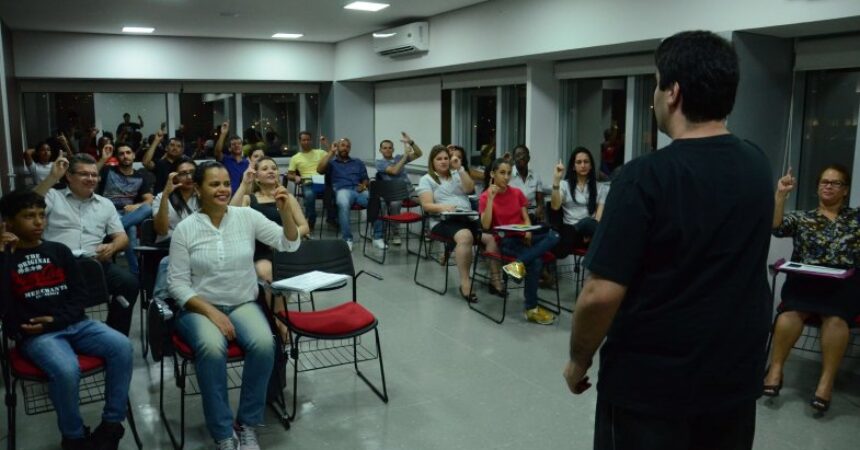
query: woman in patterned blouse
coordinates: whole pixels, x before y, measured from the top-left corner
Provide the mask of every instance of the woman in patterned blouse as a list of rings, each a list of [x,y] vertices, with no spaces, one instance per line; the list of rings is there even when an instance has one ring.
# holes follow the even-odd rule
[[[849,326],[860,313],[860,276],[856,275],[846,280],[808,277],[789,274],[782,291],[783,306],[774,327],[773,350],[769,369],[764,381],[764,396],[776,397],[782,385],[782,370],[789,353],[802,331],[805,320],[818,317],[821,322],[822,373],[810,405],[821,413],[829,408],[835,377],[850,338]],[[773,234],[778,237],[792,237],[794,246],[792,260],[808,264],[845,268],[860,267],[860,211],[848,207],[848,196],[851,184],[849,171],[841,165],[831,165],[823,170],[818,179],[819,206],[814,210],[783,213],[785,199],[795,186],[795,180],[790,171],[778,181],[775,200]]]

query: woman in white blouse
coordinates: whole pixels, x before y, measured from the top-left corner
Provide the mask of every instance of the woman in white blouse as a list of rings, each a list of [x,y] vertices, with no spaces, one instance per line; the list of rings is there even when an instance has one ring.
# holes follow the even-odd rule
[[[290,208],[294,205],[286,188],[279,187],[274,194],[283,225],[279,226],[254,209],[229,206],[231,187],[229,174],[221,163],[207,161],[196,168],[193,178],[201,209],[178,224],[171,239],[168,284],[170,293],[182,308],[176,322],[178,332],[193,349],[206,424],[219,449],[258,448],[255,428],[263,423],[267,387],[275,359],[275,345],[269,323],[257,302],[258,288],[253,259],[256,239],[280,251],[296,251],[300,244],[298,231]],[[226,365],[228,341],[235,341],[244,351],[244,365],[239,407],[235,421],[228,401]]]
[[[605,185],[597,185],[596,171],[593,158],[589,150],[584,147],[577,147],[572,154],[566,172],[564,165],[560,162],[556,167],[553,180],[551,198],[551,210],[556,211],[563,210],[563,222],[558,230],[561,238],[557,246],[553,249],[553,253],[559,258],[567,257],[575,248],[586,247],[594,233],[601,217],[608,189]]]

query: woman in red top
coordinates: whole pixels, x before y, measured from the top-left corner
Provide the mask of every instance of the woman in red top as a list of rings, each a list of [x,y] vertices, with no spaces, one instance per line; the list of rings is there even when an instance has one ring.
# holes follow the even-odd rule
[[[517,258],[517,260],[503,267],[504,272],[517,280],[525,279],[524,293],[525,297],[525,319],[540,324],[552,324],[555,318],[553,314],[538,305],[537,291],[539,279],[543,264],[542,255],[554,247],[559,240],[559,235],[552,229],[547,232],[534,235],[530,232],[520,233],[507,232],[500,242],[503,254]],[[490,181],[480,198],[479,207],[482,229],[487,230],[503,225],[532,224],[527,212],[528,200],[519,189],[508,186],[512,170],[511,162],[503,157],[494,161],[488,169]]]

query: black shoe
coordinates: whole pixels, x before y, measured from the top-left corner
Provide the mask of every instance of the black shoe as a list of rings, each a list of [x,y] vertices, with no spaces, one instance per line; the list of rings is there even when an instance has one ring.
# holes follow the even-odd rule
[[[826,400],[818,396],[814,395],[810,402],[810,406],[814,409],[819,413],[822,414],[828,411],[830,406],[831,400]]]
[[[62,450],[90,450],[92,447],[92,442],[89,428],[84,426],[84,437],[75,439],[71,439],[64,437],[62,438],[61,445]]]
[[[502,289],[498,289],[494,286],[491,284],[488,285],[488,290],[490,294],[498,296],[503,298],[506,296],[506,292],[504,288]]]
[[[91,448],[95,450],[117,450],[120,441],[124,434],[124,428],[121,423],[103,422],[96,428],[91,437],[92,441]]]
[[[782,381],[777,385],[764,385],[762,395],[766,397],[778,397],[780,393],[782,386]]]

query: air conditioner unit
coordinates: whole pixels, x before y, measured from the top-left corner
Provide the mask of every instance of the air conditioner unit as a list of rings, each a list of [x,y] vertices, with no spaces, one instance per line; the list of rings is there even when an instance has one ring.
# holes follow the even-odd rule
[[[373,33],[373,43],[375,52],[380,55],[394,57],[429,50],[429,27],[427,22],[416,22],[407,25]]]

